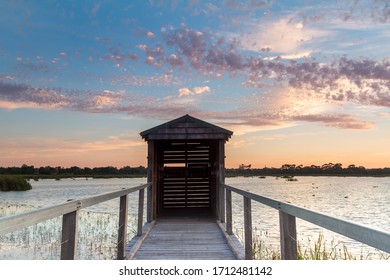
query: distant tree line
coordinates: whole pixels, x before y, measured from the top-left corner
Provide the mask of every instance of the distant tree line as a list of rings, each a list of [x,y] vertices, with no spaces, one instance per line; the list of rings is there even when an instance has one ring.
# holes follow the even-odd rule
[[[24,175],[28,177],[35,177],[33,176],[42,177],[73,177],[82,177],[86,176],[97,177],[101,176],[102,177],[137,177],[146,176],[147,172],[146,168],[142,166],[136,167],[125,166],[121,168],[111,166],[103,167],[97,167],[91,168],[87,167],[81,168],[76,166],[68,167],[60,167],[62,166],[54,167],[49,166],[41,167],[36,167],[24,164],[20,167],[0,167],[0,174],[15,175]]]
[[[357,166],[353,164],[349,165],[343,168],[341,163],[328,163],[320,166],[314,165],[307,166],[291,164],[285,164],[278,168],[272,168],[265,167],[261,169],[252,168],[246,169],[239,168],[237,169],[227,169],[225,173],[227,177],[228,176],[284,176],[282,175],[291,176],[390,176],[390,168],[376,168],[368,169],[362,166]]]
[[[362,166],[357,166],[352,164],[347,167],[343,167],[341,163],[328,163],[320,166],[314,165],[307,166],[291,164],[285,164],[278,168],[271,167],[257,168],[230,168],[225,170],[225,176],[281,176],[285,175],[290,176],[390,176],[390,168],[378,168],[368,169]],[[81,168],[76,166],[68,167],[53,167],[49,166],[41,167],[36,167],[24,164],[20,167],[0,167],[0,175],[21,175],[32,178],[35,177],[47,178],[54,177],[141,177],[147,177],[147,168],[142,166],[134,167],[126,166],[119,168],[111,166],[90,168],[88,167]]]

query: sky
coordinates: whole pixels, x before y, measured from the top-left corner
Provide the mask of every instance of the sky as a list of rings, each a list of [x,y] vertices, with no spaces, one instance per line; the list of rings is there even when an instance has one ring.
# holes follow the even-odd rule
[[[187,114],[233,131],[233,136],[226,144],[226,167],[236,169],[241,163],[254,167],[279,167],[285,164],[321,165],[329,162],[377,168],[390,167],[390,0],[267,1],[263,0],[187,1],[174,0],[126,1],[16,1],[0,1],[0,166],[75,166],[85,167],[108,166],[146,166],[147,144],[140,138],[140,132]]]

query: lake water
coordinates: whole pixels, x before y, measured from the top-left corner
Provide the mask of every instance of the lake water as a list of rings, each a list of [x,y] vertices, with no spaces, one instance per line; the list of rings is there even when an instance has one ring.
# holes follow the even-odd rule
[[[256,177],[238,177],[226,179],[226,184],[264,196],[292,204],[326,214],[390,232],[390,177],[381,178],[365,177],[361,178],[349,177],[296,177],[298,181],[287,181],[286,179],[269,176],[264,179]],[[32,181],[33,190],[22,192],[0,192],[0,216],[9,215],[55,204],[62,203],[70,199],[81,198],[146,183],[146,178],[134,179],[73,179]],[[110,259],[115,258],[115,249],[119,198],[111,201],[87,208],[81,211],[79,223],[79,242],[78,259]],[[18,231],[0,236],[0,259],[58,259],[60,254],[61,222],[60,217]],[[328,246],[341,251],[341,244],[345,244],[351,254],[358,258],[361,254],[364,258],[379,258],[382,254],[374,249],[344,237],[301,220],[297,219],[298,240],[303,249],[310,247],[321,233]],[[253,215],[252,219],[255,232],[255,238],[273,250],[277,250],[279,245],[279,234],[278,211],[253,201],[252,206]],[[233,194],[233,224],[236,235],[240,238],[242,234],[243,221],[241,196]],[[138,198],[136,193],[130,194],[129,213],[129,238],[134,235],[135,229]]]

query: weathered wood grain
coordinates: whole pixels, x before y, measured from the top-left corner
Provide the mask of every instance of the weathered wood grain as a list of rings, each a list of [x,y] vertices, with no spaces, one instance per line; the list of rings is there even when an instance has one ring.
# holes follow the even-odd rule
[[[297,247],[297,242],[296,223],[296,219],[295,217],[285,213],[283,211],[279,211],[280,234],[281,246],[281,260],[298,260]]]
[[[244,242],[245,250],[245,259],[250,261],[253,257],[252,246],[253,239],[252,241],[252,218],[251,203],[251,199],[250,199],[246,197],[243,198],[244,202],[244,230],[245,238]]]
[[[142,235],[143,219],[144,200],[144,189],[143,189],[139,191],[138,212],[138,217],[137,236],[141,236]]]
[[[216,223],[215,219],[203,217],[165,217],[157,220],[154,228],[147,238],[139,248],[133,259],[175,259],[179,260],[198,259],[235,259],[235,256],[229,247],[220,229]]]
[[[226,190],[226,232],[230,235],[234,234],[233,233],[232,226],[232,195],[230,190]]]
[[[78,211],[74,211],[63,215],[62,231],[61,252],[61,260],[74,260],[75,258],[77,247],[77,243],[78,229],[77,225],[78,223],[77,221]]]
[[[126,241],[127,231],[128,209],[128,195],[120,196],[119,216],[118,236],[117,253],[117,259],[121,260],[125,257],[126,251]],[[144,190],[140,190],[140,192],[142,191]]]

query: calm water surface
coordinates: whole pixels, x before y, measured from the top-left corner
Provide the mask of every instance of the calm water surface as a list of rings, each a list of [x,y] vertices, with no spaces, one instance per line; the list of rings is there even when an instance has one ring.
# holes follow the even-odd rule
[[[264,179],[256,177],[238,177],[226,179],[226,184],[264,196],[351,221],[390,232],[390,177],[380,178],[366,177],[362,178],[348,177],[296,177],[298,181],[288,181],[284,179],[269,176]],[[0,216],[26,211],[36,208],[65,202],[69,199],[81,198],[147,183],[145,178],[130,179],[74,179],[32,181],[33,190],[23,192],[0,192]],[[111,258],[115,257],[115,252],[100,245],[100,254],[89,255],[85,251],[96,251],[96,243],[110,242],[115,243],[117,216],[119,198],[91,207],[84,210],[80,223],[80,232],[85,228],[87,233],[84,237],[85,245],[81,243],[80,247],[84,246],[78,257],[82,259],[100,259]],[[41,238],[45,237],[43,245],[51,246],[44,255],[39,255],[38,248],[30,249],[28,243],[34,243],[34,237],[37,227],[30,227],[24,231],[0,236],[0,259],[17,259],[42,258],[47,259],[58,258],[60,229],[49,234],[45,233],[47,225],[37,226],[42,231]],[[278,211],[253,201],[252,205],[253,217],[253,224],[256,234],[256,238],[275,249],[279,246],[279,236]],[[301,220],[297,219],[298,240],[304,246],[317,238],[321,232],[328,243],[344,242],[347,246],[350,252],[357,255],[376,254],[375,250],[354,241]],[[242,197],[233,193],[233,221],[236,234],[241,238],[243,225],[242,208]],[[135,216],[137,211],[137,193],[130,194],[129,213],[130,217]],[[103,239],[94,240],[88,234],[99,235],[104,235]],[[52,227],[60,227],[60,218],[52,222]],[[17,243],[21,250],[15,250],[12,243]],[[106,236],[107,229],[112,232],[110,236]],[[129,229],[129,238],[132,233],[135,229]],[[99,224],[102,229],[98,229]]]

